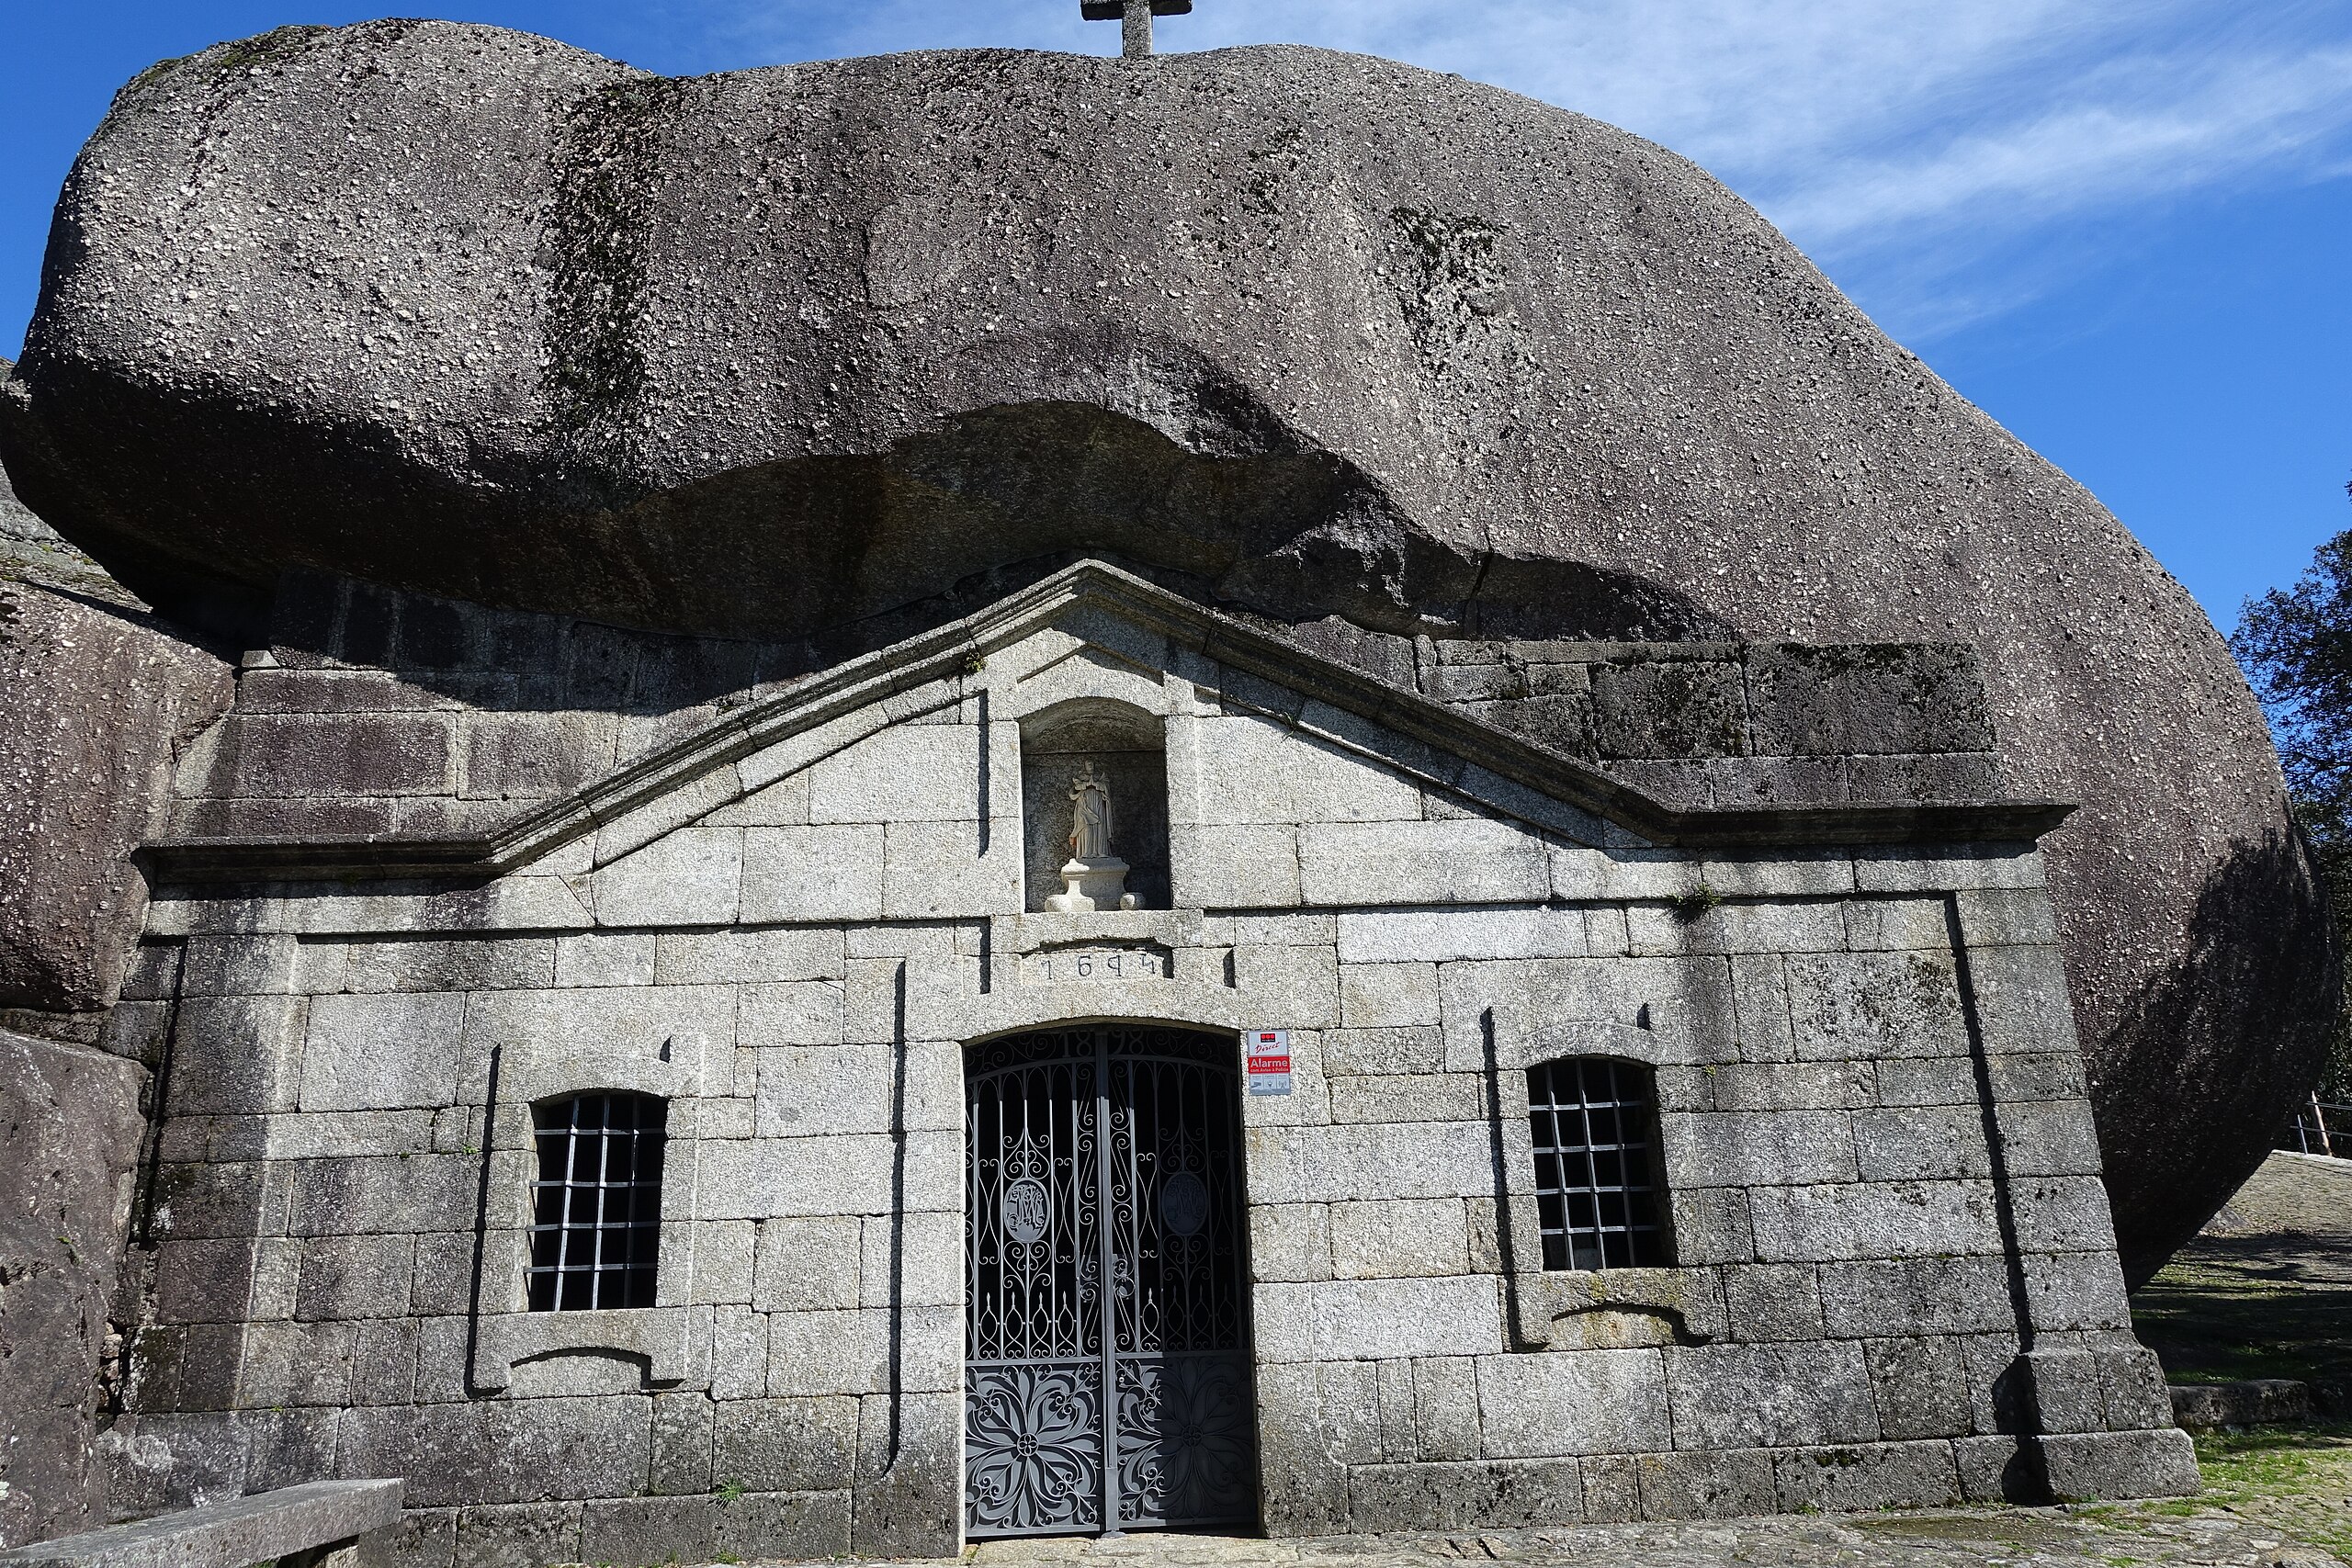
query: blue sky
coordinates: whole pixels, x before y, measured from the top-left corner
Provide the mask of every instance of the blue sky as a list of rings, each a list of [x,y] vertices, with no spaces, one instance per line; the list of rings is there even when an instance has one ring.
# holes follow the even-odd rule
[[[1289,40],[1375,52],[1491,82],[1624,125],[1699,161],[1762,209],[1887,329],[1970,397],[2097,492],[2227,628],[2245,596],[2294,578],[2317,543],[2352,522],[2344,487],[2352,477],[2352,0],[1197,0],[1197,14],[1159,24],[1163,50]],[[119,84],[155,60],[288,22],[344,22],[379,13],[368,6],[287,0],[111,0],[103,6],[0,0],[0,356],[13,355],[32,306],[50,211],[66,167]],[[1080,22],[1076,0],[482,0],[428,8],[432,14],[527,28],[664,73],[692,73],[890,50],[979,44],[1115,51],[1115,27]]]

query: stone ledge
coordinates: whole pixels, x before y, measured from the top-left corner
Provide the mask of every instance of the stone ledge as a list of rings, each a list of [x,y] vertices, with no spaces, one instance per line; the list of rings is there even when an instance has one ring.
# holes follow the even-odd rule
[[[480,1321],[472,1379],[473,1386],[488,1393],[510,1389],[515,1364],[564,1354],[605,1354],[644,1359],[646,1382],[665,1387],[682,1387],[697,1372],[693,1312],[687,1308],[656,1307],[638,1309],[533,1312],[486,1316]],[[708,1381],[706,1365],[699,1382]]]
[[[2185,1430],[2200,1431],[2306,1421],[2321,1416],[2352,1416],[2352,1380],[2333,1380],[2313,1383],[2284,1379],[2258,1379],[2211,1384],[2171,1385],[2169,1392],[2174,1420]]]
[[[403,1482],[394,1479],[315,1482],[0,1552],[0,1564],[11,1568],[241,1568],[345,1544],[399,1519]]]
[[[1706,1345],[1723,1337],[1726,1327],[1716,1269],[1663,1267],[1614,1269],[1601,1271],[1521,1269],[1509,1276],[1516,1311],[1515,1333],[1521,1347],[1532,1349],[1603,1349]]]

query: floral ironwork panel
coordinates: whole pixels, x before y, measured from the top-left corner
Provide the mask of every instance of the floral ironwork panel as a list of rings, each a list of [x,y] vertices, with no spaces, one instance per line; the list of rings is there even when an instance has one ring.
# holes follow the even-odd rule
[[[1234,1522],[1234,1501],[1254,1499],[1254,1411],[1248,1362],[1236,1355],[1208,1353],[1120,1359],[1116,1409],[1119,1436],[1120,1521],[1127,1528]]]
[[[1100,1361],[972,1367],[967,1382],[967,1502],[972,1533],[995,1535],[1099,1529],[1102,1492],[1100,1438],[1103,1424]]]

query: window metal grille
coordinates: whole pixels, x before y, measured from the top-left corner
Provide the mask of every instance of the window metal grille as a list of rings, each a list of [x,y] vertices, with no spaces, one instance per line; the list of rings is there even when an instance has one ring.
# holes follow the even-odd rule
[[[1651,1072],[1643,1066],[1595,1058],[1574,1058],[1540,1065],[1528,1070],[1537,1204],[1545,1270],[1655,1266],[1668,1262],[1666,1238],[1657,1221],[1658,1190],[1654,1163]]]
[[[629,1092],[585,1094],[533,1107],[539,1176],[535,1183],[528,1288],[531,1311],[563,1311],[654,1305],[667,1104],[662,1099]]]

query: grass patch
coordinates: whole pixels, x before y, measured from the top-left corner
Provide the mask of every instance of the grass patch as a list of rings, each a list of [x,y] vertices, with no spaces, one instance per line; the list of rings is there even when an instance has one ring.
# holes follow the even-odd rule
[[[2173,1382],[2211,1382],[2259,1378],[2312,1379],[2352,1376],[2352,1289],[2304,1280],[2256,1259],[2208,1257],[2177,1259],[2134,1295],[2133,1324],[2143,1343],[2156,1351]]]

